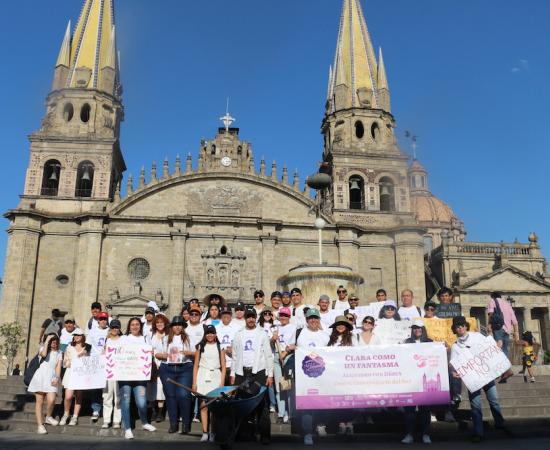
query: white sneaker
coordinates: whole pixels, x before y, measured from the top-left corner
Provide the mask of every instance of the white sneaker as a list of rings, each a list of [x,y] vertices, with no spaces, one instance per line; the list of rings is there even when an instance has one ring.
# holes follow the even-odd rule
[[[146,430],[147,431],[152,432],[156,431],[156,429],[153,425],[149,424],[144,424],[143,426],[142,424],[142,429]]]
[[[56,426],[60,423],[52,417],[50,416],[49,416],[45,418],[45,423],[52,426]]]
[[[73,415],[68,425],[71,426],[76,426],[78,422],[78,416]]]
[[[354,433],[354,427],[352,423],[348,423],[346,426],[346,434],[349,435],[353,435]]]
[[[430,436],[426,434],[422,435],[422,442],[425,444],[431,444],[432,442]]]
[[[94,412],[91,419],[93,423],[96,423],[97,422],[99,418],[99,414],[98,412]]]
[[[445,422],[454,422],[456,421],[454,416],[452,412],[451,411],[447,411],[444,418]]]
[[[113,423],[113,429],[119,429],[121,428],[121,424],[119,423],[115,423],[117,422]]]
[[[311,434],[306,434],[304,437],[304,445],[311,446],[313,446],[314,445],[313,438]]]
[[[134,439],[134,437],[133,433],[131,429],[127,429],[126,431],[125,429],[124,438],[127,439]]]
[[[37,434],[46,434],[48,433],[44,425],[39,425],[41,426],[38,426],[37,430]]]
[[[318,425],[316,428],[317,433],[319,437],[325,437],[327,436],[326,427],[325,425]]]
[[[436,416],[433,414],[432,413],[430,419],[432,423],[434,423],[438,421]]]
[[[270,413],[275,413],[276,411],[276,410],[275,406],[270,406]]]
[[[412,444],[414,441],[414,439],[412,435],[411,434],[407,434],[401,441],[401,443],[406,444]]]
[[[215,441],[215,435],[214,433],[210,433],[209,436],[209,441],[210,443],[214,443]]]
[[[208,442],[209,438],[209,434],[203,432],[201,437],[200,442]]]
[[[192,420],[192,422],[197,423],[201,422],[200,421],[199,417],[198,416],[194,416]]]
[[[60,420],[59,423],[60,426],[64,426],[66,425],[68,420],[69,420],[70,415],[68,414],[64,414]]]
[[[288,414],[285,414],[283,417],[283,423],[286,424],[289,422],[289,418]]]
[[[101,428],[104,429],[108,429],[110,427],[110,423],[106,422],[104,423],[103,423]]]
[[[345,434],[346,432],[346,425],[343,423],[339,423],[338,428],[337,434]]]

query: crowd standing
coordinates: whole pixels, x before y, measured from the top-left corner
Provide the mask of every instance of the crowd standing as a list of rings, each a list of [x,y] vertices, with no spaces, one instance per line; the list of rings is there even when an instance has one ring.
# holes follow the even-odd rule
[[[220,294],[210,294],[201,301],[195,298],[185,303],[180,314],[168,319],[154,301],[149,302],[142,317],[129,318],[124,334],[120,320],[110,317],[98,301],[91,304],[91,317],[82,329],[71,319],[63,319],[63,312],[55,308],[42,325],[36,367],[27,389],[36,395],[36,417],[39,434],[47,434],[46,426],[77,425],[85,394],[90,400],[93,422],[97,422],[103,410],[102,428],[122,428],[125,439],[132,439],[131,398],[135,402],[142,429],[151,432],[157,431],[151,422],[163,422],[168,415],[170,433],[189,434],[192,421],[200,421],[202,428],[201,442],[214,441],[211,418],[203,400],[198,401],[192,393],[205,395],[219,387],[241,384],[244,380],[255,381],[267,387],[267,394],[253,413],[262,443],[269,444],[271,426],[270,413],[276,413],[278,422],[289,423],[293,409],[292,387],[287,379],[292,375],[295,349],[331,346],[375,346],[383,343],[375,332],[379,321],[411,321],[411,334],[404,344],[430,343],[423,320],[437,318],[437,306],[453,303],[453,290],[444,287],[437,293],[438,303],[430,300],[418,306],[410,289],[402,290],[399,302],[388,298],[385,289],[379,289],[366,314],[360,306],[361,300],[354,294],[349,294],[344,286],[339,286],[334,301],[327,295],[321,295],[314,304],[306,302],[299,287],[287,292],[274,291],[270,296],[268,305],[263,290],[255,290],[251,305],[240,301],[230,307]],[[104,353],[105,348],[145,343],[153,348],[153,370],[149,381],[108,381],[104,390],[79,391],[70,389],[71,363],[75,358]],[[488,305],[490,332],[507,355],[510,338],[522,345],[525,381],[535,382],[531,367],[536,360],[532,334],[526,331],[519,340],[517,320],[510,304],[498,293],[493,293]],[[338,434],[354,434],[354,411],[300,411],[304,444],[313,445],[315,435],[326,436],[328,421],[336,422]],[[469,395],[474,429],[473,440],[477,442],[483,439],[483,419],[481,405],[481,391],[486,393],[497,428],[504,428],[505,422],[500,409],[495,381]],[[408,406],[403,409],[405,435],[402,444],[413,444],[416,424],[420,427],[421,442],[431,444],[430,427],[433,411],[429,406]],[[465,318],[461,315],[453,317],[452,330],[458,340],[448,349],[449,361],[459,349],[484,339],[482,334],[471,331]],[[449,363],[450,398],[445,410],[445,420],[453,422],[462,387],[458,374]],[[53,416],[56,394],[63,388],[63,414],[58,422]],[[363,410],[369,424],[377,410]],[[512,373],[505,373],[498,382],[505,382]],[[42,412],[46,402],[46,417]]]

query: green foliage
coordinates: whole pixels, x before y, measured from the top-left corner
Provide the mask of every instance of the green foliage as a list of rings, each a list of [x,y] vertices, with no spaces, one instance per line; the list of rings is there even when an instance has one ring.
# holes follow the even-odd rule
[[[0,355],[7,360],[7,375],[10,375],[12,371],[14,361],[20,348],[25,342],[25,338],[22,337],[23,331],[21,325],[16,322],[7,323],[0,326],[0,337],[1,341],[0,346]]]
[[[546,364],[550,364],[550,350],[546,350],[543,355],[543,363]]]

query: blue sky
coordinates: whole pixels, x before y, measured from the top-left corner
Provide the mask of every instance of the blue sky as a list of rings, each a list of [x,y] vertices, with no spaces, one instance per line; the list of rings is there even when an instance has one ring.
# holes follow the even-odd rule
[[[529,231],[537,231],[544,252],[550,256],[550,220],[548,171],[550,167],[550,96],[548,86],[550,71],[548,22],[550,2],[545,0],[385,0],[361,0],[374,43],[383,49],[402,149],[410,151],[402,133],[408,128],[419,136],[418,157],[429,171],[431,191],[448,203],[465,223],[469,241],[526,241]],[[261,157],[299,171],[302,178],[315,171],[323,148],[319,130],[325,98],[328,67],[333,57],[342,0],[117,0],[116,6],[126,117],[122,133],[122,147],[129,172],[136,178],[142,164],[148,173],[152,160],[160,164],[166,155],[172,166],[176,155],[191,152],[195,160],[201,138],[212,138],[219,124],[218,119],[225,111],[225,97],[231,97],[231,111],[244,139],[252,142],[257,165]],[[15,208],[23,188],[29,146],[26,136],[39,127],[56,59],[67,21],[77,19],[82,0],[24,0],[3,3],[0,19],[0,54],[3,60],[0,72],[0,124],[2,153],[0,210]],[[7,235],[0,234],[0,269],[3,265]]]

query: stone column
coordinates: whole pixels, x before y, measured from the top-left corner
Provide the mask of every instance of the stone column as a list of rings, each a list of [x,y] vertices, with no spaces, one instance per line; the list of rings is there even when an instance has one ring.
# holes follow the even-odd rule
[[[75,280],[74,285],[73,310],[75,313],[75,319],[78,325],[82,327],[86,324],[90,316],[90,306],[92,302],[97,301],[103,237],[103,218],[91,218],[82,223],[77,246],[78,250],[78,256],[76,261]]]
[[[24,357],[37,350],[37,340],[31,341],[31,329],[36,327],[31,327],[32,320],[36,325],[42,318],[33,316],[34,288],[41,232],[41,219],[25,216],[16,216],[8,230],[8,241],[3,283],[2,308],[3,312],[0,323],[17,322],[22,326],[23,336],[26,340],[24,351],[20,351],[20,358],[17,362],[24,366]]]
[[[338,246],[339,264],[345,266],[352,268],[355,272],[359,271],[358,263],[359,259],[359,246],[356,240],[356,233],[348,229],[340,229],[338,232]]]
[[[173,225],[176,229],[171,233],[171,237],[173,245],[172,261],[171,265],[170,284],[169,307],[167,311],[167,314],[170,319],[175,315],[179,314],[181,310],[184,293],[185,269],[185,261],[186,247],[188,235],[185,231],[185,224],[181,225]]]
[[[395,260],[396,270],[396,279],[398,300],[403,289],[410,289],[414,292],[415,304],[422,307],[426,297],[425,284],[424,257],[423,252],[424,248],[423,243],[422,236],[414,231],[396,233],[394,237]]]
[[[262,267],[258,268],[260,271],[260,285],[256,288],[263,289],[268,296],[270,292],[276,287],[276,279],[273,268],[274,267],[275,247],[278,238],[272,233],[268,233],[260,236],[260,239],[262,251]]]

